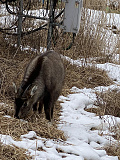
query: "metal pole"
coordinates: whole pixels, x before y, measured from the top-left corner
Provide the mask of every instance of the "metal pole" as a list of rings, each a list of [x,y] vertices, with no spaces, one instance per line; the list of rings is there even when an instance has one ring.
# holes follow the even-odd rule
[[[50,0],[50,6],[49,19],[49,26],[48,30],[47,43],[47,50],[49,50],[51,46],[52,37],[53,31],[53,27],[54,13],[53,4],[53,0]]]
[[[21,43],[21,39],[22,29],[22,21],[23,7],[23,0],[20,0],[19,5],[18,19],[18,26],[17,35],[18,33],[17,46],[19,47]]]

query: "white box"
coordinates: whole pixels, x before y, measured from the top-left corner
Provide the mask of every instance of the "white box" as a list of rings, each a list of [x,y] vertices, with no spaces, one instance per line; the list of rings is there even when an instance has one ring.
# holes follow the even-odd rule
[[[65,3],[64,19],[63,20],[63,31],[66,32],[78,33],[80,26],[81,14],[82,4],[82,0],[66,0]]]

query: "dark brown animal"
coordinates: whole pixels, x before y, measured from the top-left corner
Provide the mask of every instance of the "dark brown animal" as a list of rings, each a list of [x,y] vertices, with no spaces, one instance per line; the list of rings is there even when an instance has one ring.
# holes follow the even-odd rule
[[[46,119],[50,121],[53,117],[53,113],[54,105],[58,98],[61,92],[63,84],[64,78],[64,67],[59,54],[53,51],[49,51],[47,52],[34,58],[28,65],[25,72],[21,85],[17,91],[15,99],[15,117],[18,118],[27,118],[31,113],[31,111],[36,111],[37,109],[37,105],[38,101],[39,103],[38,111],[41,113],[44,104],[44,109],[46,117]]]

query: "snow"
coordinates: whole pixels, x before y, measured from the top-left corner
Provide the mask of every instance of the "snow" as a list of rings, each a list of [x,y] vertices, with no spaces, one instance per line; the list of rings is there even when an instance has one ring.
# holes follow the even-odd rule
[[[0,134],[0,140],[4,145],[18,146],[16,147],[27,149],[26,154],[30,154],[35,160],[56,160],[56,159],[60,160],[64,158],[66,160],[106,160],[118,160],[118,156],[108,156],[104,148],[107,145],[111,143],[115,143],[115,141],[112,137],[109,128],[111,126],[118,126],[115,124],[120,124],[120,118],[109,115],[103,116],[101,118],[92,113],[85,111],[85,108],[97,107],[93,104],[96,100],[95,92],[97,91],[102,92],[100,91],[105,91],[109,89],[116,89],[120,90],[120,86],[118,86],[120,82],[120,65],[116,65],[111,63],[107,63],[103,64],[96,64],[96,67],[100,68],[108,72],[109,77],[115,81],[115,84],[107,87],[101,86],[97,87],[93,89],[89,88],[80,89],[74,86],[71,90],[72,93],[67,96],[59,96],[59,100],[61,103],[62,109],[61,111],[60,122],[58,126],[59,129],[64,131],[64,132],[67,137],[67,141],[58,140],[42,138],[38,136],[33,130],[24,135],[21,135],[21,141],[15,141],[12,137],[8,135],[4,135]],[[91,21],[96,25],[96,19],[98,20],[104,12],[89,10],[88,11],[94,21]],[[115,16],[116,20],[112,21],[110,17],[110,22],[106,21],[106,23],[111,25],[115,23],[118,27],[120,23],[120,16],[115,14],[106,14],[111,17]],[[84,60],[73,60],[68,57],[64,57],[73,64],[74,62],[77,66],[81,66]],[[113,39],[111,38],[116,43],[115,36],[117,35],[113,35]],[[5,118],[13,118],[7,115],[6,114]],[[4,15],[4,10],[1,10],[0,12]],[[111,47],[115,48],[114,47],[114,42]],[[94,11],[97,14],[93,14]],[[1,16],[0,18],[1,22],[2,20]],[[26,49],[30,47],[28,46]],[[94,128],[94,130],[91,129]],[[35,15],[35,10],[34,13]],[[90,65],[92,64],[87,64]]]
[[[118,65],[111,63],[106,63],[104,64],[97,64],[97,67],[103,69],[108,72],[109,77],[114,80],[117,82],[115,83],[120,83],[120,65]]]
[[[84,34],[88,32],[88,25],[90,29],[92,35],[97,35],[101,37],[101,39],[104,39],[106,45],[106,49],[103,50],[104,53],[111,54],[115,54],[113,53],[118,51],[116,51],[118,46],[117,47],[119,36],[119,34],[114,34],[113,31],[112,27],[114,26],[117,27],[118,32],[120,29],[120,14],[110,13],[105,14],[107,13],[103,11],[92,10],[90,9],[86,9],[84,10],[85,14],[85,25],[86,23],[85,28],[86,32],[84,32]],[[99,34],[96,34],[97,33]]]

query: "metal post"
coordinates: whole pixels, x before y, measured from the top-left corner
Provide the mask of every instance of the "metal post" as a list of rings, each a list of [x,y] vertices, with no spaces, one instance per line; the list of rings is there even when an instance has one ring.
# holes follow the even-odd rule
[[[49,50],[51,46],[52,37],[53,31],[53,27],[54,13],[53,4],[53,0],[50,0],[50,6],[49,19],[49,26],[48,30],[47,43],[47,50]]]
[[[18,32],[17,46],[19,47],[21,43],[21,39],[22,29],[22,21],[23,7],[23,0],[20,0],[19,5],[18,19],[18,27],[17,34]]]

